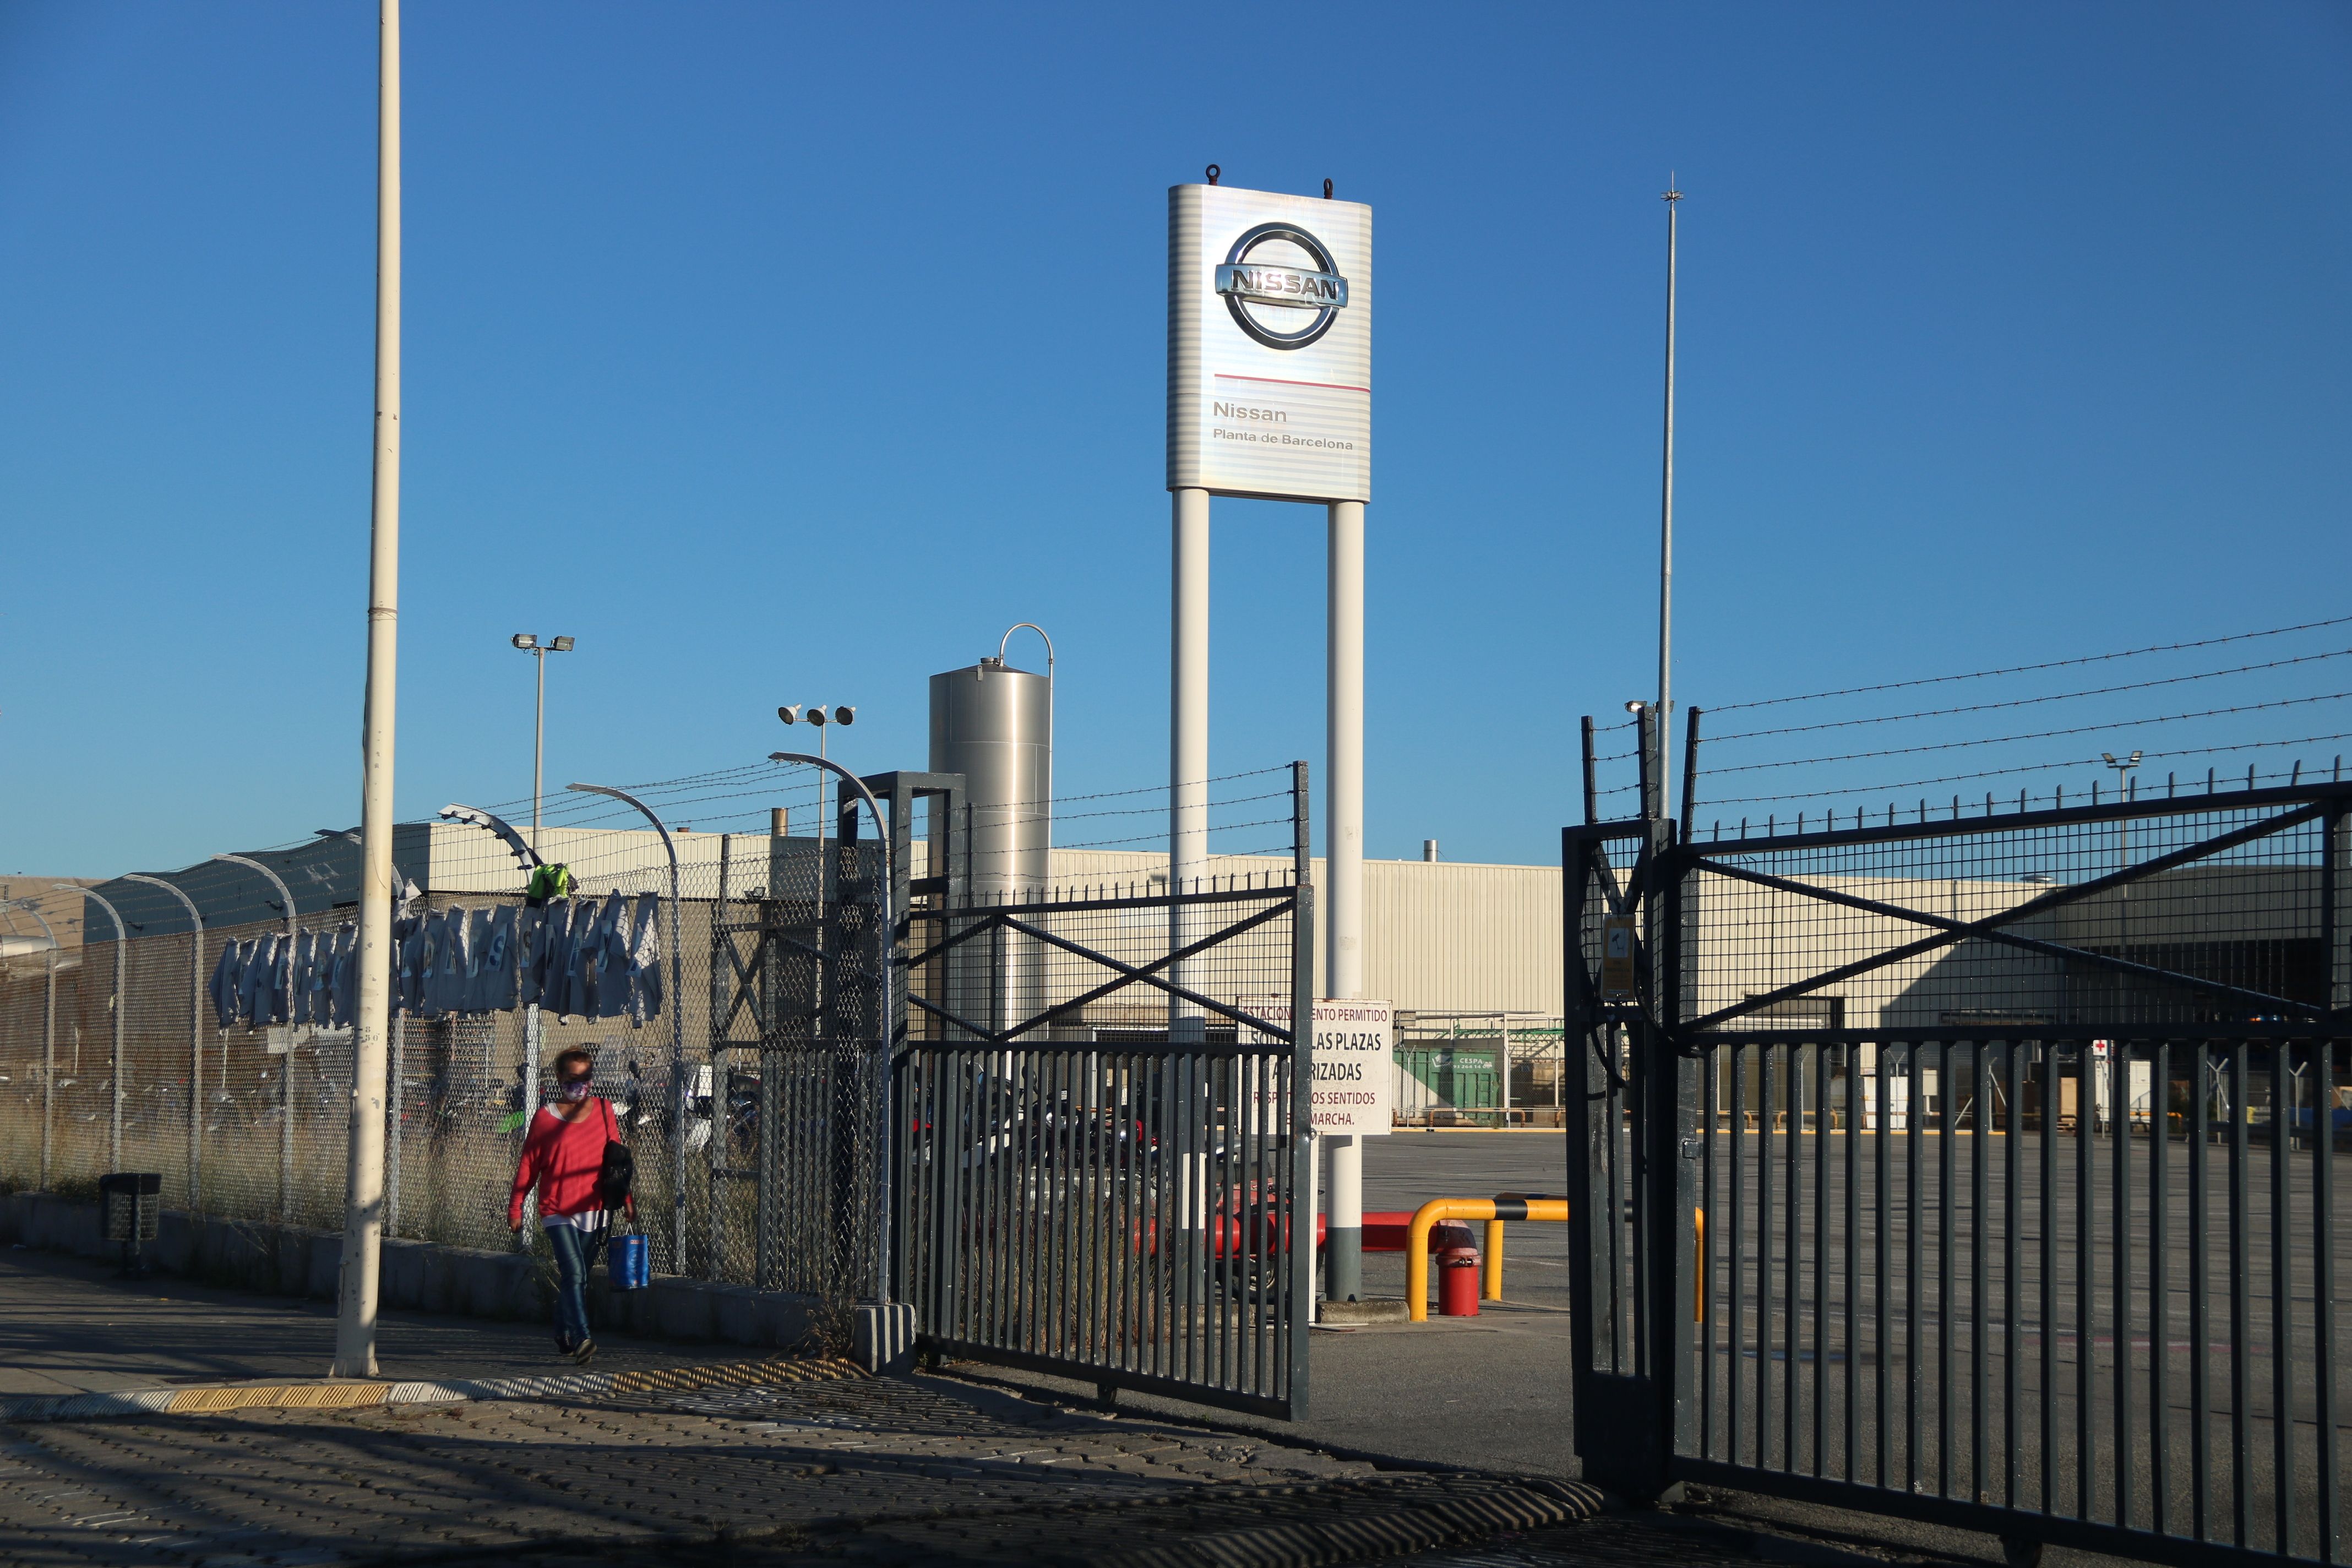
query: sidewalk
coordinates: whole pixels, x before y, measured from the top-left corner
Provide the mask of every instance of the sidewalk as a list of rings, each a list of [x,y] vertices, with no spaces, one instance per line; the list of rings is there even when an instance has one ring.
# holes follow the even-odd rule
[[[0,1403],[13,1396],[101,1393],[161,1386],[324,1377],[332,1359],[335,1322],[333,1303],[218,1289],[162,1274],[139,1282],[119,1279],[114,1266],[15,1247],[0,1251]],[[379,1327],[379,1366],[385,1378],[497,1379],[576,1369],[555,1354],[550,1329],[477,1319],[388,1311]],[[718,1348],[640,1340],[600,1340],[596,1370],[615,1371],[689,1365],[713,1359]],[[750,1359],[753,1352],[738,1349],[731,1359]]]
[[[1192,1568],[1273,1568],[1377,1561],[1560,1568],[1603,1563],[1866,1564],[1869,1558],[1660,1513],[1599,1517],[1599,1495],[1557,1478],[1401,1468],[1316,1448],[1314,1433],[1087,1407],[944,1375],[872,1379],[842,1363],[754,1362],[730,1349],[614,1341],[597,1363],[617,1373],[541,1393],[347,1408],[267,1407],[0,1423],[0,1562],[39,1565],[419,1563],[507,1568],[519,1551],[535,1563],[1023,1563]],[[117,1395],[131,1388],[350,1388],[320,1379],[333,1321],[321,1307],[162,1281],[118,1282],[103,1268],[16,1251],[0,1255],[0,1394]],[[404,1315],[383,1326],[387,1377],[474,1384],[569,1373],[537,1326]]]

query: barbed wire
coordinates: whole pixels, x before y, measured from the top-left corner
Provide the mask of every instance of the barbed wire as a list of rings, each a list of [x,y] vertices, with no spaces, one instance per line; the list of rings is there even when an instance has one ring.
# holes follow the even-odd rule
[[[1885,715],[1701,737],[1704,744],[1713,745],[1750,739],[1989,711],[2152,689],[2352,656],[2352,648],[2302,656],[2222,669],[2083,690],[1900,714]]]
[[[2044,662],[1748,701],[1720,704],[1707,710],[1716,713],[1892,690],[2085,665],[2152,654],[2185,650],[2319,629],[2352,623],[2352,615],[2292,626]]]
[[[1700,803],[1710,808],[1746,804],[1769,804],[1783,801],[1864,795],[2030,773],[2100,764],[2105,760],[2097,756],[2051,762],[2021,764],[1959,774],[1888,784],[1832,788],[1751,797],[1721,797]],[[2143,763],[2179,757],[2224,754],[2229,752],[2320,743],[2352,739],[2352,731],[2277,741],[2253,742],[2143,752]]]
[[[2352,697],[2352,690],[2169,715],[2124,720],[2043,731],[1885,749],[1864,752],[1702,769],[1702,776],[1716,775],[1922,753],[2061,737],[2288,707]]]

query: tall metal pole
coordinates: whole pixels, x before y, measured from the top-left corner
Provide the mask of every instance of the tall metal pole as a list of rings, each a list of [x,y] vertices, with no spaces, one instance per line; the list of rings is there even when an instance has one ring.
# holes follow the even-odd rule
[[[191,1009],[188,1149],[188,1209],[191,1214],[202,1213],[200,1173],[203,1105],[201,1084],[203,1016],[205,999],[205,973],[203,963],[204,922],[197,905],[177,885],[149,874],[129,873],[122,879],[162,888],[181,904],[191,921],[190,942]]]
[[[1668,207],[1668,231],[1662,498],[1658,678],[1659,756],[1662,784],[1670,758],[1665,726],[1672,711],[1671,692],[1674,446],[1676,275],[1676,213],[1682,195],[1670,176],[1669,190],[1662,195]]]
[[[1172,545],[1170,899],[1170,944],[1172,952],[1198,941],[1198,916],[1175,900],[1206,875],[1208,862],[1210,497],[1208,490],[1190,488],[1172,491]],[[1194,1005],[1170,999],[1171,1042],[1197,1044],[1205,1038],[1205,1017]],[[1199,961],[1186,960],[1171,966],[1171,978],[1178,984],[1198,990]]]
[[[882,1020],[878,1035],[877,1091],[880,1104],[877,1125],[884,1130],[875,1166],[874,1209],[877,1235],[875,1302],[886,1306],[892,1300],[890,1260],[892,1247],[891,1130],[896,1125],[891,1058],[900,1013],[899,966],[887,959],[899,917],[892,827],[873,791],[864,781],[823,755],[780,752],[770,753],[770,761],[803,764],[815,763],[823,773],[832,773],[865,800],[875,821],[882,864],[879,886],[882,890],[881,925],[885,952]]]
[[[536,691],[531,848],[535,855],[540,846],[543,770],[545,648],[533,648],[536,669]]]
[[[380,0],[378,251],[373,487],[363,760],[358,1006],[354,1033],[354,1076],[348,1141],[346,1219],[341,1251],[334,1374],[353,1378],[377,1373],[375,1339],[383,1223],[393,909],[393,855],[399,536],[401,313],[401,168],[399,0]]]
[[[1327,769],[1326,996],[1353,1000],[1362,995],[1363,647],[1364,506],[1360,501],[1339,501],[1328,505]],[[1325,1295],[1331,1300],[1360,1300],[1361,1292],[1362,1138],[1341,1134],[1329,1139]],[[1298,1040],[1312,1042],[1313,1019],[1293,1020]]]
[[[105,911],[114,926],[116,948],[110,1008],[112,1016],[110,1077],[110,1084],[109,1170],[116,1173],[122,1169],[121,1152],[122,1119],[124,1099],[125,1037],[124,997],[127,950],[127,930],[119,912],[108,900],[92,889],[70,884],[59,884],[55,890],[78,892]]]

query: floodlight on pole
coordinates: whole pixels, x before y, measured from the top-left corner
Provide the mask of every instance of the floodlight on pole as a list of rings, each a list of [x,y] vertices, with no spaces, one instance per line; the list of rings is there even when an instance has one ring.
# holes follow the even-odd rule
[[[517,633],[509,639],[516,649],[532,654],[536,664],[536,689],[531,837],[531,847],[536,851],[540,837],[543,771],[545,658],[548,653],[572,652],[576,640],[571,636],[555,636],[543,642],[536,634]]]
[[[784,724],[805,723],[816,728],[820,738],[819,761],[828,761],[828,729],[835,725],[846,726],[854,724],[857,710],[853,706],[840,705],[830,707],[823,703],[779,706],[777,715]],[[824,777],[820,773],[816,809],[817,837],[821,842],[826,837],[824,804]]]

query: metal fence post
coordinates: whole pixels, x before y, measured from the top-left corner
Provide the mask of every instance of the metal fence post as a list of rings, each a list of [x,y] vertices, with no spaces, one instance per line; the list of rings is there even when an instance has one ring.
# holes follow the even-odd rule
[[[397,1236],[401,1217],[402,1137],[404,1116],[404,1085],[405,1029],[405,1012],[394,1011],[390,1021],[390,1043],[386,1089],[385,1197],[384,1236]]]
[[[668,1004],[672,1011],[671,1077],[672,1080],[672,1269],[685,1274],[687,1209],[687,1141],[690,1095],[687,1074],[683,1017],[684,1001],[680,942],[680,879],[677,851],[668,828],[652,810],[627,793],[607,786],[575,783],[566,785],[568,791],[599,794],[621,800],[645,816],[659,835],[669,864],[669,954],[671,973]]]
[[[195,903],[173,883],[148,874],[128,873],[121,879],[163,889],[181,903],[191,921],[190,940],[190,972],[191,994],[188,1133],[188,1205],[190,1213],[201,1213],[202,1051],[203,1013],[205,999],[203,958],[204,921]]]
[[[57,945],[52,932],[45,973],[43,1096],[40,1172],[42,1191],[50,1191],[53,1158],[54,1124]]]
[[[1285,1131],[1291,1155],[1288,1179],[1289,1203],[1281,1220],[1288,1228],[1290,1273],[1286,1292],[1289,1369],[1286,1387],[1296,1420],[1308,1414],[1310,1336],[1316,1294],[1316,1248],[1312,1241],[1316,1215],[1314,1141],[1312,1117],[1312,1061],[1316,921],[1311,870],[1309,764],[1302,759],[1292,764],[1294,912],[1292,917],[1291,1035],[1288,1093],[1290,1118]]]
[[[114,971],[110,1007],[112,1017],[110,1075],[110,1131],[108,1169],[116,1173],[122,1169],[121,1149],[125,1057],[124,987],[127,960],[127,931],[118,909],[94,889],[72,884],[58,884],[54,890],[79,893],[107,913],[115,929]]]
[[[286,1049],[279,1071],[280,1135],[277,1222],[282,1226],[289,1221],[292,1206],[293,1123],[295,1109],[290,1085],[295,1054],[289,996],[289,1016],[286,1029]],[[242,865],[260,873],[279,892],[286,916],[288,947],[284,957],[290,973],[299,931],[297,909],[288,886],[278,874],[256,860],[236,854],[218,854],[212,858]]]
[[[57,941],[54,931],[37,906],[28,900],[16,900],[0,906],[20,910],[31,916],[40,926],[49,944],[46,952],[43,1039],[42,1104],[39,1173],[39,1189],[46,1193],[50,1189],[53,1151]]]

